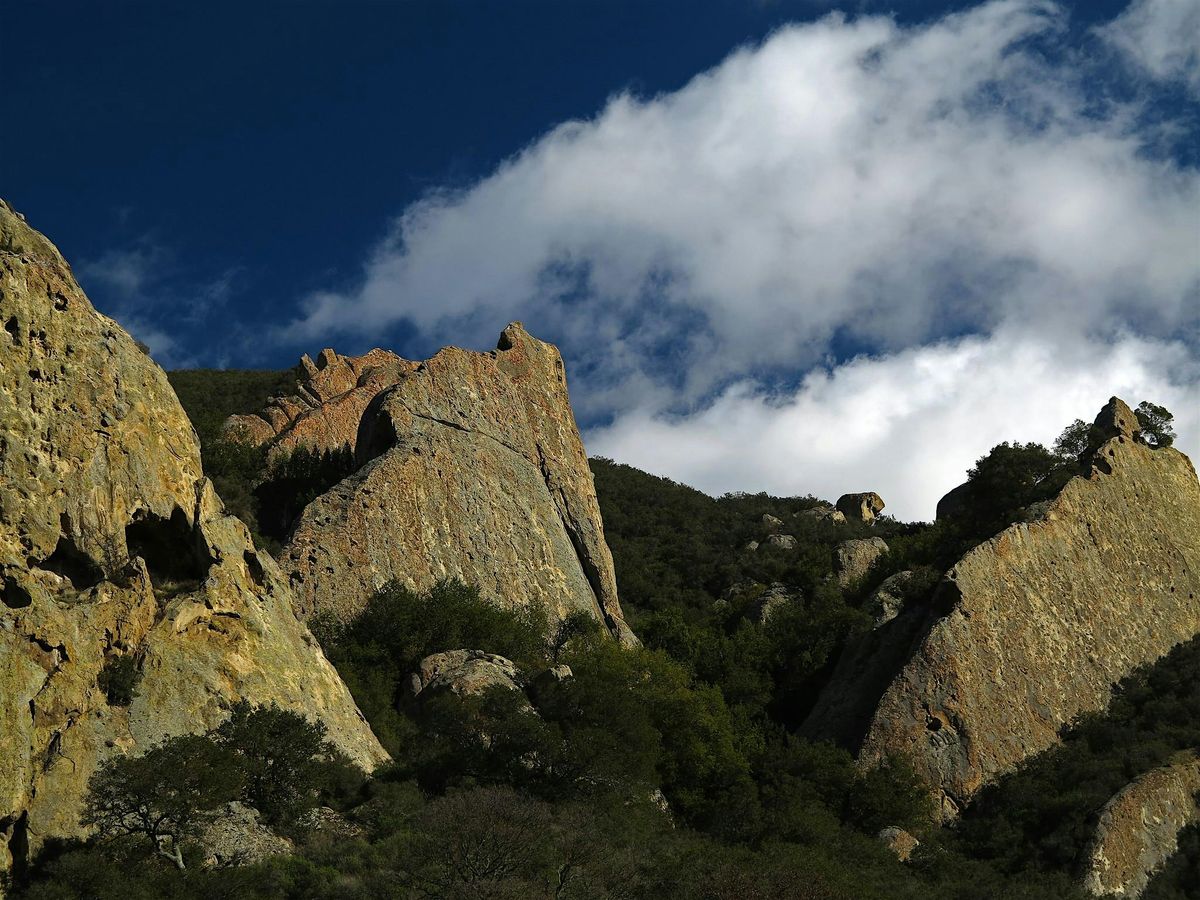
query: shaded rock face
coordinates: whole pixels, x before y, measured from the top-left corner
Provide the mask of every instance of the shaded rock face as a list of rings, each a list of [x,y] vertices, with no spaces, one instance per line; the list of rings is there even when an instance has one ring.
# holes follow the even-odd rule
[[[1117,793],[1101,811],[1093,839],[1085,855],[1084,888],[1094,895],[1135,898],[1141,895],[1152,877],[1178,849],[1178,833],[1185,827],[1200,819],[1196,796],[1200,789],[1200,756],[1191,752],[1170,765],[1159,768],[1143,775]]]
[[[904,609],[906,593],[914,580],[914,572],[906,570],[894,574],[885,579],[867,600],[864,608],[874,619],[874,627],[879,628],[896,618]]]
[[[240,802],[231,802],[223,808],[220,815],[206,827],[199,841],[204,851],[203,866],[221,868],[254,864],[274,856],[290,854],[295,851],[292,841],[275,833],[261,821],[257,809]]]
[[[325,722],[333,741],[356,762],[369,769],[386,757],[340,679],[294,611],[288,583],[268,555],[257,553],[242,522],[227,515],[202,470],[197,439],[163,372],[117,324],[94,311],[54,246],[0,201],[0,445],[0,836],[0,866],[36,850],[47,837],[77,835],[79,808],[91,773],[112,753],[140,753],[165,737],[215,727],[237,699],[273,703]],[[129,706],[111,706],[97,680],[111,659],[135,658],[140,677]]]
[[[869,764],[894,751],[908,754],[935,790],[944,818],[949,818],[986,783],[1057,741],[1059,729],[1078,715],[1106,707],[1113,684],[1140,665],[1153,661],[1200,631],[1200,484],[1190,460],[1172,448],[1154,450],[1133,440],[1137,421],[1126,405],[1114,397],[1097,422],[1107,422],[1107,438],[1097,449],[1088,475],[1073,478],[1035,521],[1016,524],[968,552],[949,572],[933,601],[944,614],[917,628],[906,613],[875,634],[903,634],[907,660],[880,695],[862,739],[861,758]],[[831,684],[833,694],[846,690],[846,684]]]
[[[876,561],[889,551],[888,544],[881,538],[873,537],[866,539],[855,539],[842,542],[836,549],[837,582],[844,588],[856,583],[867,575]]]
[[[623,642],[636,642],[623,619],[591,474],[568,399],[564,368],[558,349],[530,337],[518,323],[505,328],[496,351],[482,354],[449,347],[405,374],[372,402],[360,425],[358,451],[363,467],[305,508],[280,561],[288,571],[304,616],[327,612],[344,621],[357,613],[380,587],[395,578],[415,590],[425,590],[441,579],[455,578],[478,585],[485,596],[509,608],[541,603],[558,620],[580,609],[594,616]]]
[[[288,454],[300,447],[321,451],[335,451],[344,447],[355,448],[362,416],[373,399],[419,365],[379,348],[357,357],[341,356],[331,349],[322,350],[315,363],[308,355],[303,356],[297,368],[298,389],[296,394],[272,399],[260,414],[231,416],[225,423],[224,430],[226,437],[255,445],[268,444],[270,458]]]
[[[883,499],[876,492],[863,492],[841,495],[835,505],[837,510],[841,512],[847,520],[868,523],[872,523],[885,506]]]

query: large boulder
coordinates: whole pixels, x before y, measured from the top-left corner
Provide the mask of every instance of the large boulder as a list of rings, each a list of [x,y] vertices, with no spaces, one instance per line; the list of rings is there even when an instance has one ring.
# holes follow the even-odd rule
[[[848,521],[872,524],[880,512],[885,508],[885,504],[880,495],[874,492],[861,492],[842,495],[837,501],[835,505]]]
[[[306,354],[297,367],[297,392],[292,395],[273,398],[259,414],[230,416],[223,427],[226,437],[256,446],[266,444],[270,459],[286,455],[299,448],[326,452],[355,447],[363,414],[374,398],[419,365],[378,347],[361,356],[343,356],[330,349],[322,350],[315,362]]]
[[[1200,820],[1197,796],[1200,791],[1200,755],[1191,751],[1170,764],[1142,775],[1117,793],[1101,811],[1093,838],[1085,855],[1083,886],[1089,893],[1098,896],[1139,897],[1153,876],[1178,849],[1178,834],[1185,827]]]
[[[796,513],[793,517],[821,524],[844,524],[847,520],[845,515],[840,509],[819,505]]]
[[[480,695],[495,687],[516,691],[523,691],[523,682],[516,665],[505,657],[479,650],[461,649],[433,654],[423,659],[409,679],[408,690],[411,696],[427,696],[446,691],[460,697]]]
[[[835,555],[836,559],[837,579],[840,586],[849,587],[862,580],[870,571],[877,560],[889,551],[888,545],[881,537],[845,541],[837,546]]]
[[[477,585],[486,597],[508,608],[541,604],[555,620],[579,610],[592,615],[622,642],[636,642],[623,619],[593,481],[568,398],[564,367],[557,349],[528,335],[519,323],[504,329],[496,351],[482,354],[449,347],[402,375],[396,384],[377,396],[363,417],[357,448],[363,467],[305,508],[281,557],[306,617],[325,612],[343,620],[353,617],[382,585],[396,579],[415,590],[425,590],[441,579],[456,578]]]
[[[0,476],[0,836],[0,869],[8,868],[12,853],[31,854],[50,836],[79,836],[78,816],[89,777],[111,754],[143,752],[165,737],[211,729],[225,719],[228,707],[242,698],[259,704],[272,703],[324,722],[335,745],[368,770],[386,758],[346,688],[294,611],[288,582],[268,555],[257,551],[243,523],[228,515],[202,471],[197,439],[163,372],[119,325],[94,310],[56,248],[0,200]],[[116,671],[119,659],[141,677],[132,692],[101,689],[101,674]]]
[[[1200,483],[1188,458],[1172,448],[1153,449],[1135,440],[1136,417],[1115,397],[1097,420],[1103,437],[1086,474],[1072,479],[1034,521],[1015,524],[966,553],[948,573],[921,623],[905,613],[876,634],[904,635],[893,654],[903,662],[880,691],[869,677],[861,680],[865,690],[851,690],[849,679],[861,677],[847,661],[845,679],[835,676],[826,692],[848,709],[854,695],[872,698],[872,711],[864,727],[841,732],[861,735],[861,758],[867,766],[892,753],[906,753],[933,788],[944,818],[952,817],[982,786],[1057,741],[1060,729],[1081,714],[1105,708],[1113,685],[1140,665],[1152,662],[1200,631]],[[816,718],[832,711],[822,700],[805,727],[806,733],[819,737],[826,726]]]

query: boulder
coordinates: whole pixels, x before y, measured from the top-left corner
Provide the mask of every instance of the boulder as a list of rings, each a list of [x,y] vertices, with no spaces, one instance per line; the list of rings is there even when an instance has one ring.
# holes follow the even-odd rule
[[[551,667],[538,674],[529,686],[529,693],[532,699],[540,706],[553,700],[555,696],[559,695],[562,689],[574,676],[571,667],[562,663]]]
[[[914,850],[919,846],[920,842],[910,833],[896,826],[888,826],[879,831],[878,838],[885,847],[894,854],[899,861],[904,862],[909,860]]]
[[[903,611],[907,590],[915,578],[913,571],[906,570],[894,574],[885,579],[866,602],[864,610],[874,618],[874,627],[878,628],[894,619]]]
[[[1178,849],[1178,834],[1185,827],[1200,820],[1197,796],[1200,791],[1200,755],[1190,751],[1172,763],[1142,775],[1111,798],[1101,811],[1093,838],[1085,854],[1083,887],[1094,896],[1140,897],[1154,875]]]
[[[942,521],[960,517],[970,509],[971,487],[970,483],[963,483],[951,490],[938,501],[936,508],[936,521]]]
[[[78,819],[89,776],[113,753],[142,753],[165,737],[215,728],[237,700],[276,704],[325,723],[331,740],[355,762],[368,770],[387,758],[341,680],[295,612],[292,592],[270,556],[256,549],[244,524],[227,514],[202,469],[198,441],[163,372],[119,325],[94,310],[55,247],[0,201],[0,448],[0,836],[0,871],[17,855],[33,854],[50,837],[80,837]],[[135,660],[138,680],[128,696],[109,702],[99,676],[119,658]]]
[[[848,587],[858,582],[868,574],[874,564],[880,557],[888,552],[888,545],[881,537],[844,541],[836,547],[837,580],[840,586]]]
[[[744,550],[750,552],[754,552],[758,550],[760,546],[760,542],[751,540],[745,545]]]
[[[305,354],[296,368],[297,394],[272,399],[264,410],[257,414],[231,416],[223,426],[227,438],[255,445],[267,444],[269,459],[289,454],[300,447],[323,452],[356,447],[363,414],[378,394],[418,367],[419,363],[406,360],[389,351],[377,348],[361,356],[343,356],[330,349],[323,350],[315,362]]]
[[[1096,420],[1102,439],[1086,473],[1071,480],[1033,522],[1017,523],[966,553],[951,570],[934,596],[927,621],[906,646],[902,666],[880,693],[862,733],[860,759],[869,766],[896,752],[907,755],[934,790],[944,820],[950,818],[986,784],[1057,741],[1060,729],[1080,715],[1106,708],[1114,685],[1140,665],[1151,663],[1200,630],[1200,484],[1189,458],[1172,448],[1154,449],[1134,440],[1135,416],[1115,397]],[[847,687],[830,682],[834,696]],[[820,722],[805,729],[819,737]]]
[[[226,805],[219,816],[206,826],[199,842],[204,851],[203,866],[211,868],[249,865],[260,862],[273,856],[287,855],[295,851],[291,840],[277,834],[260,821],[260,814],[252,807],[240,802],[233,802]]]
[[[878,514],[885,508],[885,503],[878,493],[870,492],[843,494],[836,502],[836,507],[845,517],[849,521],[868,523],[873,523]]]
[[[845,514],[839,509],[826,506],[818,506],[796,513],[794,517],[824,524],[844,524],[847,520]]]
[[[756,600],[751,611],[751,618],[763,625],[767,624],[774,614],[797,599],[796,595],[783,584],[775,582],[765,589]]]
[[[637,643],[623,617],[590,469],[569,402],[563,363],[557,349],[528,335],[519,323],[505,328],[496,351],[481,354],[450,347],[401,375],[395,384],[375,397],[363,417],[356,448],[365,465],[305,508],[281,557],[305,617],[324,612],[344,621],[353,617],[382,585],[397,579],[413,590],[426,590],[441,579],[454,578],[478,585],[484,596],[507,608],[542,605],[557,622],[580,610],[593,616],[623,643]]]
[[[783,521],[777,517],[770,514],[764,514],[761,519],[762,526],[769,531],[775,531],[783,526]]]
[[[766,538],[766,545],[784,550],[792,550],[796,548],[797,544],[796,538],[792,535],[788,534],[772,534]]]
[[[479,650],[460,649],[431,655],[422,660],[410,684],[412,696],[425,696],[444,691],[448,691],[460,697],[481,695],[495,686],[508,690],[523,691],[522,680],[515,664],[504,657]]]

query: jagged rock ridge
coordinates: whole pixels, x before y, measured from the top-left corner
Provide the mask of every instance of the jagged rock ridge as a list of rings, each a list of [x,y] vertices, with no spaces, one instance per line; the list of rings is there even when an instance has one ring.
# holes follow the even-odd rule
[[[1057,741],[1059,730],[1081,713],[1105,708],[1113,684],[1142,664],[1152,662],[1200,630],[1200,485],[1188,457],[1170,448],[1154,450],[1135,440],[1136,418],[1124,403],[1114,398],[1096,421],[1105,439],[1095,452],[1089,474],[1072,479],[1036,520],[1014,525],[968,552],[949,572],[930,609],[906,611],[847,649],[803,730],[811,736],[834,736],[861,747],[860,758],[867,764],[897,751],[908,755],[938,794],[943,818],[949,818],[986,783]]]
[[[621,613],[611,555],[607,546],[592,477],[569,402],[563,363],[555,347],[532,338],[519,323],[506,327],[494,352],[478,353],[450,347],[400,373],[397,382],[374,398],[362,418],[356,443],[362,468],[306,507],[281,557],[306,617],[327,612],[343,620],[356,614],[382,585],[395,578],[418,591],[451,576],[479,586],[485,596],[511,608],[542,603],[554,619],[582,610],[594,616],[623,642],[635,641]]]
[[[282,455],[301,447],[319,451],[334,451],[344,447],[355,448],[361,419],[370,402],[382,391],[419,366],[389,351],[377,348],[359,357],[343,356],[330,349],[322,350],[315,362],[305,354],[296,369],[298,391],[292,395],[273,398],[260,414],[231,416],[224,425],[226,437],[255,445],[268,444],[270,457]]]
[[[90,774],[109,754],[142,752],[164,737],[216,726],[237,699],[279,704],[325,722],[331,738],[351,759],[369,769],[386,757],[341,680],[294,612],[288,582],[268,555],[257,552],[241,522],[227,514],[202,471],[196,435],[161,370],[118,325],[94,310],[55,247],[0,200],[0,494],[0,853],[0,870],[32,854],[47,837],[77,835],[79,810]],[[110,705],[98,682],[102,670],[118,657],[133,657],[142,676],[129,706]]]

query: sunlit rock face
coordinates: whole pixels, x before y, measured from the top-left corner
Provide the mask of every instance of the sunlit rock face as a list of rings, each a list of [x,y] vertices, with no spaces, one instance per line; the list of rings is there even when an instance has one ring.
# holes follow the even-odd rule
[[[0,837],[0,864],[33,853],[47,837],[78,835],[78,815],[89,776],[110,754],[142,752],[164,737],[213,728],[237,699],[280,705],[325,722],[332,740],[356,762],[369,769],[386,757],[337,674],[296,614],[287,581],[267,554],[258,554],[242,522],[228,515],[202,471],[197,439],[163,372],[119,325],[94,311],[56,248],[0,200],[0,473]],[[139,678],[128,705],[116,705],[100,686],[101,674],[121,658],[132,658]]]
[[[413,589],[424,590],[443,578],[455,578],[477,585],[485,596],[506,607],[543,606],[555,622],[578,610],[593,616],[623,643],[635,642],[621,612],[611,554],[605,540],[594,484],[569,401],[562,358],[554,346],[532,338],[519,323],[505,328],[495,352],[477,353],[451,347],[402,373],[395,384],[377,395],[365,411],[356,438],[359,470],[310,504],[303,513],[282,556],[305,617],[327,612],[344,621],[358,612],[381,586],[395,578]]]
[[[1172,449],[1153,449],[1135,440],[1137,421],[1127,405],[1114,398],[1096,420],[1103,436],[1086,474],[1072,479],[1036,520],[1013,525],[968,552],[948,573],[931,606],[903,612],[847,651],[803,730],[811,736],[831,735],[858,746],[865,765],[898,751],[909,756],[935,791],[943,818],[951,818],[983,785],[1056,742],[1061,728],[1082,713],[1106,708],[1115,682],[1200,632],[1200,484],[1189,458]]]

